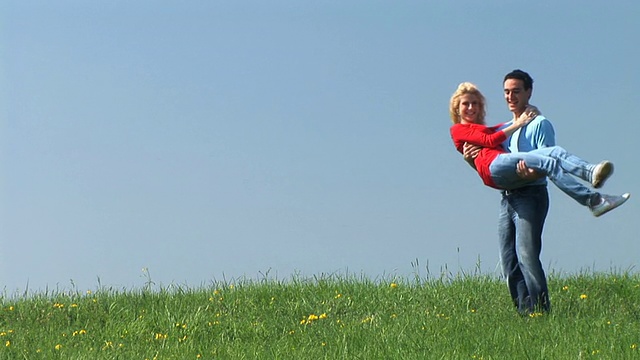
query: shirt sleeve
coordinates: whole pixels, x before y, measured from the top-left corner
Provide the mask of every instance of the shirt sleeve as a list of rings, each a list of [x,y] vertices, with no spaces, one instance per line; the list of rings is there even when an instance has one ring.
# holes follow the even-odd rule
[[[555,135],[555,131],[552,124],[548,119],[544,118],[538,124],[537,131],[534,132],[535,136],[535,148],[541,148],[548,147],[556,145]]]
[[[506,136],[503,130],[491,133],[484,132],[472,127],[458,124],[451,127],[451,135],[455,143],[463,143],[465,142],[484,147],[494,148],[499,146],[506,140]]]

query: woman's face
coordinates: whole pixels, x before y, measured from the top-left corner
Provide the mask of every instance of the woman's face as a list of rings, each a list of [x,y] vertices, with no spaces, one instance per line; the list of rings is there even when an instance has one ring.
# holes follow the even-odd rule
[[[459,110],[458,108],[462,123],[478,123],[478,119],[481,112],[481,103],[479,98],[474,94],[464,94],[460,99]]]

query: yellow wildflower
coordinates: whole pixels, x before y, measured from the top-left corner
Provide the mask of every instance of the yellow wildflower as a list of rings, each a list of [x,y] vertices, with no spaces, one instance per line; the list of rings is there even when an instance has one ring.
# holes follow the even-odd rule
[[[581,294],[580,297],[580,299],[587,299],[587,295],[585,294]]]

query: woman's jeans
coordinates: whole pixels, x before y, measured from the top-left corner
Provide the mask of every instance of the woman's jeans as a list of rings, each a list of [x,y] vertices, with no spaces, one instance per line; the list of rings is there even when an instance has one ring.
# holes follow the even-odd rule
[[[529,152],[503,153],[491,162],[490,169],[492,179],[497,186],[503,189],[516,189],[530,184],[531,180],[522,179],[516,172],[516,167],[519,161],[524,160],[527,166],[548,177],[557,187],[582,205],[589,206],[591,200],[598,194],[576,180],[572,175],[590,183],[593,170],[596,165],[587,162],[576,156],[569,153],[564,149],[558,146],[535,149]]]
[[[549,199],[546,185],[534,185],[512,190],[503,191],[498,222],[498,229],[500,258],[503,274],[507,281],[512,300],[519,312],[526,315],[534,312],[551,310],[546,279],[540,258],[542,246],[542,233],[549,206]]]

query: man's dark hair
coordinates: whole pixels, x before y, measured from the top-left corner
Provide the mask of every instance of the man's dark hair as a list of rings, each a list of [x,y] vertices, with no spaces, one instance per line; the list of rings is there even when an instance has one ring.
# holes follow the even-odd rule
[[[524,90],[527,90],[532,89],[533,85],[533,80],[529,74],[519,69],[516,69],[506,75],[505,76],[503,82],[509,79],[513,79],[520,80],[522,81],[524,86]]]

